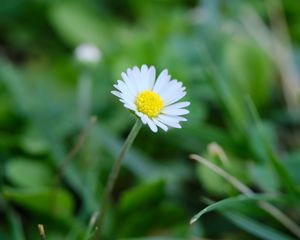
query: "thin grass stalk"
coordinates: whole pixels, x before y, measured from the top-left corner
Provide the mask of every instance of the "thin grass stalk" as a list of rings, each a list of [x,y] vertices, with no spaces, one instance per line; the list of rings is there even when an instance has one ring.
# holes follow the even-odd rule
[[[195,154],[191,154],[190,159],[194,160],[209,168],[217,174],[222,177],[238,190],[242,193],[249,196],[255,194],[251,189],[235,177],[228,173],[224,170],[218,166],[200,156]],[[292,220],[286,215],[277,208],[271,204],[266,202],[260,201],[259,204],[260,207],[276,219],[296,236],[300,239],[300,227]]]

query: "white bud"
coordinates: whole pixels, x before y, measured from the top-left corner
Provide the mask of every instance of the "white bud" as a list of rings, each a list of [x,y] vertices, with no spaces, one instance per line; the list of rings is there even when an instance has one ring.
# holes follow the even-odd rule
[[[97,46],[93,44],[89,44],[85,43],[85,44],[78,45],[75,50],[75,56],[78,61],[85,63],[96,63],[101,60],[102,54],[100,50]]]

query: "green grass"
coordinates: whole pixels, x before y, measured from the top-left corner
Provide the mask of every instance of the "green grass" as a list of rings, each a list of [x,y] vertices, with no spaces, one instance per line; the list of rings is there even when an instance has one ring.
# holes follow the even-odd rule
[[[0,177],[0,239],[39,239],[37,224],[44,224],[47,240],[68,239],[90,239],[94,231],[94,225],[90,220],[99,210],[104,187],[110,170],[135,119],[110,92],[123,71],[130,67],[146,64],[156,66],[157,73],[167,68],[174,79],[181,81],[187,88],[186,100],[190,101],[188,121],[179,129],[153,134],[147,127],[143,127],[124,161],[107,213],[107,218],[103,229],[104,239],[191,239],[195,238],[230,239],[296,239],[300,217],[299,194],[300,141],[299,136],[299,80],[300,6],[293,0],[277,0],[270,4],[265,1],[172,0],[158,1],[105,1],[101,0],[79,1],[25,1],[12,0],[1,4],[0,9]],[[93,64],[79,62],[74,56],[74,49],[81,43],[92,43],[98,46],[102,54],[100,61]],[[226,172],[225,176],[189,159],[189,154],[196,154]],[[216,210],[204,215],[190,226],[189,220],[202,209]],[[213,142],[217,143],[228,161],[222,161],[222,156],[207,147]],[[271,203],[261,202],[268,195],[280,197]],[[236,183],[252,195],[238,197],[242,192]],[[98,117],[95,125],[90,122],[91,116]],[[210,205],[203,198],[216,202]]]

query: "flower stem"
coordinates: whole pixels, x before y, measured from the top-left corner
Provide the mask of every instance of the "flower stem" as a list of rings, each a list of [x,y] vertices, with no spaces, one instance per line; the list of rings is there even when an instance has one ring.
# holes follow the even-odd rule
[[[100,237],[101,227],[102,227],[108,203],[116,181],[122,164],[122,162],[126,154],[131,146],[139,131],[142,125],[142,122],[138,119],[137,119],[129,134],[126,139],[119,155],[113,166],[109,176],[108,181],[105,188],[101,205],[101,210],[98,219],[96,223],[96,231],[94,239],[96,240],[101,238]]]
[[[45,232],[44,227],[42,224],[38,224],[38,229],[40,234],[41,240],[46,240],[46,236]]]

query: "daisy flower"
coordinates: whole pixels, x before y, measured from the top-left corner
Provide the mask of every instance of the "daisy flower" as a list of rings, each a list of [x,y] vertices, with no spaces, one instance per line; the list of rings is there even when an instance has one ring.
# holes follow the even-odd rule
[[[118,91],[112,91],[112,94],[116,95],[124,105],[128,109],[135,113],[140,118],[143,123],[148,125],[153,132],[157,132],[158,127],[166,131],[170,128],[181,128],[180,121],[187,121],[187,119],[181,116],[189,113],[189,110],[183,109],[191,103],[186,101],[182,102],[177,102],[186,95],[185,88],[182,83],[176,80],[171,80],[171,77],[166,69],[162,71],[156,79],[156,71],[153,66],[149,67],[144,64],[140,69],[136,66],[132,68],[128,68],[126,74],[124,71],[121,75],[123,80],[118,80],[114,86]]]

